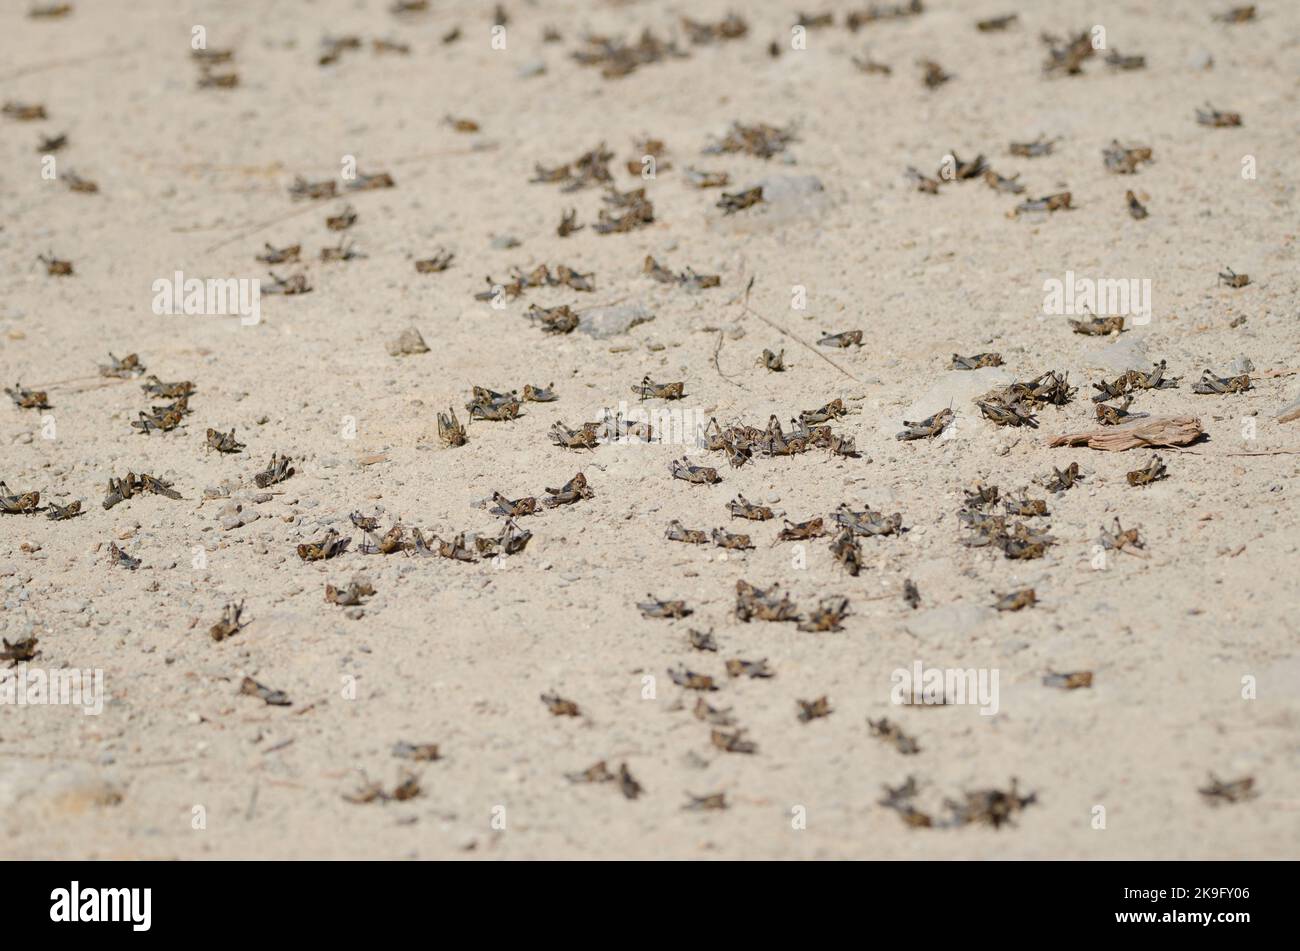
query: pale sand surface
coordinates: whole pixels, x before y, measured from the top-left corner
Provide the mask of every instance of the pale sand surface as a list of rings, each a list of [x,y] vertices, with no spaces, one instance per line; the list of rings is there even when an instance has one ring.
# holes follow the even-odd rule
[[[0,121],[0,380],[48,389],[51,411],[0,407],[1,476],[13,490],[82,501],[86,514],[70,522],[0,515],[0,628],[7,639],[38,635],[41,667],[102,668],[109,700],[97,718],[65,706],[0,709],[0,854],[9,857],[954,857],[1296,857],[1300,840],[1297,454],[1232,455],[1300,447],[1300,422],[1277,423],[1300,378],[1276,372],[1239,396],[1193,396],[1190,383],[1244,354],[1260,374],[1298,369],[1296,144],[1300,139],[1300,5],[1265,1],[1254,24],[1211,24],[1222,2],[929,3],[923,16],[848,32],[836,1],[836,24],[772,60],[766,44],[789,37],[792,4],[743,4],[750,35],[610,80],[570,58],[583,33],[679,35],[678,15],[720,20],[729,4],[508,2],[507,49],[490,48],[491,5],[436,0],[429,15],[396,19],[379,0],[192,3],[80,0],[67,20],[30,21],[17,0],[0,12],[0,99],[45,103],[46,122]],[[1150,454],[1046,448],[1048,434],[1093,426],[1090,383],[1117,375],[1097,357],[1111,341],[1072,334],[1062,317],[1039,319],[1044,281],[1067,273],[1152,280],[1153,320],[1124,334],[1183,382],[1140,397],[1135,410],[1199,416],[1210,438],[1192,453],[1163,452],[1171,477],[1141,490],[1124,481]],[[674,445],[612,446],[577,455],[547,441],[551,423],[592,420],[645,375],[686,383],[685,410],[760,425],[842,397],[861,459],[833,459],[823,450],[728,469],[722,455]],[[535,537],[501,567],[349,552],[332,562],[301,563],[294,546],[319,537],[358,509],[440,532],[493,531],[498,520],[471,504],[491,494],[539,495],[583,470],[596,498],[522,520]],[[907,408],[947,374],[950,354],[1000,350],[1014,378],[1065,369],[1080,392],[1069,406],[1041,410],[1039,430],[999,429],[962,404],[955,438],[906,444],[893,439]],[[1074,460],[1087,481],[1049,502],[1055,544],[1043,559],[1019,562],[958,544],[962,490],[982,480],[1011,492]],[[262,322],[153,314],[151,282],[172,275],[263,278],[261,245],[303,243],[312,294],[263,298]],[[846,502],[903,514],[905,535],[864,541],[865,569],[850,578],[817,540],[798,570],[774,523],[728,522],[725,503],[739,493],[803,521]],[[963,790],[1018,782],[1039,797],[1012,828],[910,829],[876,800],[912,773],[929,810]],[[656,223],[632,234],[594,234],[601,192],[528,183],[535,163],[560,164],[605,141],[620,190],[646,184]],[[892,670],[926,666],[997,669],[1001,688],[996,717],[969,706],[899,709],[889,702]],[[1011,221],[1015,201],[973,180],[919,195],[901,175],[909,164],[931,174],[951,148],[1025,180],[1031,198],[1069,188],[1076,210]],[[463,448],[439,447],[434,415],[481,385],[503,390],[553,382],[561,398],[507,423],[474,423]],[[109,350],[198,386],[183,430],[143,437],[128,425],[150,402],[135,382],[98,379]],[[733,618],[736,580],[786,588],[805,612],[823,595],[847,595],[853,612],[838,634]],[[529,303],[590,305],[642,302],[656,318],[617,338],[547,337],[522,316]],[[777,176],[817,176],[822,200],[721,215],[717,193],[685,186],[685,166],[730,172],[734,190]],[[1114,73],[1095,57],[1076,78],[1043,78],[1041,30],[1062,34],[1104,23],[1110,46],[1149,57],[1146,71]],[[664,672],[679,662],[724,681],[710,702],[734,710],[759,752],[723,754]],[[249,525],[225,531],[203,488],[250,477],[278,450],[298,469]],[[544,263],[595,272],[596,292],[533,291],[499,311],[473,299],[485,278]],[[407,802],[349,804],[362,772],[391,788],[405,763],[390,754],[397,740],[439,743],[444,759],[418,767],[423,794]],[[797,126],[792,161],[700,153],[735,120]],[[398,186],[309,206],[289,201],[292,177],[335,178],[347,154]],[[198,90],[188,47],[193,24],[237,52],[238,89]],[[807,342],[827,331],[864,330],[865,347],[832,353],[848,376],[734,303],[753,275],[752,309]],[[146,496],[103,510],[104,482],[131,469],[174,480],[185,501]],[[665,540],[669,520],[752,533],[757,548],[739,555]],[[627,765],[646,790],[639,800],[563,778],[601,759]],[[322,265],[326,217],[351,201],[360,217],[348,235],[367,258]],[[1090,565],[1100,525],[1140,525],[1147,554]],[[57,166],[99,181],[99,195],[41,179],[38,135],[68,132]],[[641,275],[644,256],[723,277],[721,288],[691,293]],[[378,592],[357,621],[322,599],[322,588],[364,571]],[[1257,799],[1214,809],[1196,792],[1208,774],[1256,778]],[[1113,138],[1152,146],[1156,160],[1132,177],[1107,172],[1100,151]],[[664,139],[672,167],[644,184],[623,168],[643,135]],[[685,452],[723,474],[713,488],[671,480],[667,464]],[[908,758],[869,733],[867,718],[896,719],[923,747]],[[205,635],[227,602],[245,600],[250,625],[220,644]],[[321,36],[354,33],[368,44],[329,68],[316,65]],[[645,620],[635,606],[649,592],[695,608],[685,621]],[[1034,586],[1040,605],[1014,615],[990,612],[991,591]],[[1043,133],[1062,140],[1049,158],[1010,158],[1006,144]],[[1193,110],[1207,101],[1245,116],[1238,130],[1199,127]],[[395,360],[384,341],[414,324],[433,350]],[[772,680],[727,680],[725,658],[769,659]],[[1094,670],[1093,688],[1067,692],[1042,686],[1045,671]],[[245,674],[292,696],[283,709],[237,694]],[[552,717],[537,697],[552,688],[582,705],[582,718]],[[205,453],[206,427],[237,431],[243,454]],[[973,21],[1021,7],[1021,22],[1005,34],[977,34]],[[728,812],[683,812],[686,793],[727,792]],[[424,276],[411,263],[443,246],[457,254],[450,271]],[[800,724],[795,701],[827,694],[831,717]],[[47,250],[76,263],[74,277],[51,278],[34,258]],[[923,57],[957,76],[935,92],[919,82]],[[410,56],[376,56],[367,46],[378,35],[410,43]],[[109,566],[110,539],[145,562],[135,573]],[[692,651],[687,628],[714,628],[719,654]],[[554,228],[570,206],[589,227],[561,241]],[[865,50],[894,74],[865,76],[850,61]],[[785,349],[785,374],[754,365],[762,349]],[[1243,290],[1215,286],[1223,265],[1252,276]],[[1146,195],[1147,221],[1125,214],[1126,189]],[[480,122],[479,134],[459,134],[442,121],[448,113]],[[920,586],[918,610],[900,599],[905,578]],[[791,310],[792,286],[807,287],[807,310]]]

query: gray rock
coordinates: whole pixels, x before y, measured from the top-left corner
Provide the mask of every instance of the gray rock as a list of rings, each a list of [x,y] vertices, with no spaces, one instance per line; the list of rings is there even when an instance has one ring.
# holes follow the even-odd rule
[[[974,418],[980,415],[972,401],[995,387],[1008,385],[1014,379],[1003,367],[983,367],[972,371],[948,371],[941,374],[927,391],[898,416],[885,417],[880,426],[891,438],[902,429],[903,420],[921,421],[945,408],[951,407],[959,421],[962,417]]]
[[[1154,361],[1149,358],[1143,338],[1128,334],[1124,334],[1088,358],[1090,364],[1116,375],[1132,370],[1150,370]]]
[[[580,313],[578,330],[598,339],[603,339],[627,333],[631,328],[654,319],[653,315],[643,303],[630,304],[592,308]]]

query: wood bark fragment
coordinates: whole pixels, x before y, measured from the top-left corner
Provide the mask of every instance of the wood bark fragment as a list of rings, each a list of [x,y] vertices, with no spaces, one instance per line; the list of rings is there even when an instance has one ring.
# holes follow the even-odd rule
[[[1203,437],[1204,431],[1199,418],[1187,416],[1146,418],[1124,426],[1098,428],[1076,433],[1054,435],[1049,440],[1048,445],[1052,447],[1085,445],[1091,448],[1107,451],[1122,451],[1134,448],[1190,445]]]

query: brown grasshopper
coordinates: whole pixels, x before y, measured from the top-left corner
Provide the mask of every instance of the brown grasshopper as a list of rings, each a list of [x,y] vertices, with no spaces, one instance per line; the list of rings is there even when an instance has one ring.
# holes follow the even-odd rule
[[[923,193],[935,195],[939,194],[940,181],[926,176],[912,166],[908,166],[905,173],[906,177],[914,184],[916,190]]]
[[[1060,210],[1073,209],[1071,192],[1062,192],[1036,199],[1028,200],[1021,203],[1011,212],[1011,217],[1017,217],[1022,214],[1034,212],[1054,212]]]
[[[136,570],[142,565],[142,560],[130,556],[123,550],[118,547],[115,542],[110,542],[110,566],[120,566],[128,570]]]
[[[1213,15],[1211,20],[1228,24],[1241,24],[1254,20],[1256,13],[1256,5],[1251,4],[1231,8],[1222,13]]]
[[[724,193],[716,204],[718,208],[722,209],[725,216],[747,209],[764,201],[763,186],[756,186],[738,193]]]
[[[1090,32],[1085,30],[1073,35],[1066,43],[1053,35],[1043,34],[1042,39],[1049,44],[1049,55],[1043,67],[1044,73],[1049,74],[1059,73],[1067,75],[1077,75],[1083,72],[1083,63],[1094,55],[1096,51],[1092,44]]]
[[[1254,777],[1247,777],[1227,782],[1222,781],[1214,774],[1210,772],[1207,785],[1198,789],[1199,793],[1207,799],[1212,805],[1229,804],[1236,804],[1256,797],[1259,793],[1254,789],[1255,781]]]
[[[1122,332],[1125,328],[1123,316],[1113,315],[1105,317],[1090,316],[1087,321],[1069,320],[1070,324],[1076,334],[1094,336],[1105,336]]]
[[[552,334],[566,334],[571,332],[579,325],[579,316],[572,311],[569,305],[562,305],[551,308],[543,308],[533,303],[527,313],[528,318],[539,322],[543,331]]]
[[[611,782],[616,779],[615,775],[609,771],[606,761],[602,760],[585,770],[579,772],[565,773],[566,779],[572,783],[598,783]]]
[[[1132,554],[1145,547],[1137,528],[1123,529],[1118,518],[1115,517],[1112,531],[1102,527],[1099,543],[1105,550],[1126,551]]]
[[[274,295],[291,296],[312,292],[313,288],[309,283],[305,274],[300,272],[285,278],[281,278],[273,272],[267,272],[272,281],[262,288],[262,293]]]
[[[1044,686],[1069,690],[1092,687],[1093,671],[1077,671],[1068,673],[1058,673],[1050,672],[1044,676],[1042,682]]]
[[[213,641],[219,642],[238,633],[247,622],[241,622],[241,616],[245,602],[241,601],[238,605],[232,603],[225,606],[220,620],[209,629],[209,635]]]
[[[686,604],[685,600],[670,600],[666,601],[655,599],[653,595],[647,594],[649,601],[645,602],[640,602],[636,605],[644,617],[651,618],[678,619],[689,615],[694,612]]]
[[[688,630],[688,636],[690,644],[694,649],[707,652],[715,652],[719,649],[711,629],[707,632],[702,632],[692,628]]]
[[[1023,194],[1027,187],[1019,181],[1020,175],[1006,177],[999,174],[990,168],[984,172],[983,180],[992,189],[1002,194]]]
[[[800,617],[794,604],[788,596],[779,592],[779,585],[774,585],[765,592],[740,579],[737,583],[737,594],[735,614],[739,621],[748,622],[753,619],[776,622],[799,621]]]
[[[236,453],[245,448],[245,444],[236,441],[234,428],[228,433],[223,433],[217,430],[209,428],[206,435],[207,448],[222,453]]]
[[[151,431],[168,432],[178,427],[183,419],[183,413],[177,409],[160,408],[160,410],[150,414],[140,411],[138,420],[132,421],[130,425],[144,434],[148,435]]]
[[[260,699],[268,705],[281,706],[288,706],[293,704],[285,691],[269,688],[246,675],[241,682],[240,695],[248,695]]]
[[[1018,794],[1017,780],[1012,778],[1009,790],[987,789],[964,793],[964,801],[960,803],[946,799],[945,804],[953,813],[951,824],[957,826],[980,823],[990,825],[996,829],[1005,824],[1013,824],[1014,817],[1028,806],[1038,801],[1035,792],[1023,797]]]
[[[351,542],[350,538],[341,536],[331,528],[321,540],[314,542],[300,544],[295,548],[301,560],[308,561],[325,560],[336,556],[345,551]]]
[[[419,762],[431,762],[441,759],[439,748],[439,744],[431,743],[424,743],[414,744],[404,741],[398,741],[392,748],[392,755],[397,758],[411,760]]]
[[[644,790],[640,783],[635,780],[630,773],[626,763],[621,763],[617,779],[619,783],[620,790],[626,799],[634,800],[639,797]]]
[[[364,191],[391,188],[395,187],[395,181],[389,173],[383,172],[372,174],[365,174],[358,172],[355,178],[348,182],[347,188],[352,191]]]
[[[919,422],[903,421],[905,429],[896,435],[896,439],[909,441],[936,437],[942,434],[954,417],[953,411],[948,407]]]
[[[17,407],[24,409],[47,409],[51,408],[48,402],[47,392],[32,390],[23,387],[20,382],[13,387],[5,389],[6,394],[11,398]]]
[[[309,181],[300,176],[296,176],[288,191],[292,200],[317,200],[333,198],[337,195],[338,188],[337,181],[333,179],[327,179],[314,182]]]
[[[358,216],[356,211],[351,205],[347,205],[342,211],[335,215],[327,216],[326,221],[327,228],[332,231],[344,231],[351,227],[357,220]]]
[[[718,690],[713,677],[691,671],[682,666],[667,670],[668,674],[673,683],[686,689],[705,692]]]
[[[142,384],[142,389],[146,394],[162,398],[176,399],[192,395],[196,389],[195,385],[189,381],[163,382],[155,375],[150,374],[146,379],[146,383]]]
[[[324,600],[328,603],[343,607],[360,606],[368,598],[375,594],[375,590],[369,582],[362,580],[353,580],[344,589],[337,588],[331,584],[327,583],[324,590]]]
[[[694,529],[688,529],[678,520],[674,519],[669,523],[666,534],[666,539],[691,544],[707,544],[710,540],[708,533],[702,530]]]
[[[1252,388],[1249,374],[1243,374],[1233,377],[1219,378],[1206,369],[1198,382],[1193,385],[1192,392],[1196,394],[1234,394],[1244,392]]]
[[[577,430],[571,430],[560,421],[556,421],[552,426],[549,432],[550,439],[556,445],[566,448],[578,450],[596,448],[602,439],[597,429],[599,423],[587,423]]]
[[[965,161],[959,158],[953,150],[949,154],[952,160],[951,166],[941,166],[939,173],[941,178],[951,176],[952,180],[959,181],[980,177],[988,170],[988,165],[984,155],[980,154],[973,160]]]
[[[852,346],[862,346],[863,330],[852,330],[834,334],[825,335],[817,341],[820,346],[836,348],[846,348]]]
[[[46,136],[42,135],[38,143],[37,152],[45,154],[55,152],[60,150],[67,146],[69,139],[68,134],[58,134],[51,136]]]
[[[1003,365],[1002,354],[994,352],[988,352],[966,357],[953,353],[950,367],[955,370],[972,370],[984,367],[994,367]]]
[[[38,260],[42,262],[45,266],[49,276],[70,276],[74,274],[74,267],[71,261],[59,259],[51,255],[38,255]]]
[[[832,541],[830,547],[831,552],[836,561],[847,570],[850,575],[856,577],[860,572],[863,565],[861,545],[855,540],[852,529],[844,528]]]
[[[833,712],[827,696],[824,695],[812,701],[796,700],[799,709],[798,718],[800,722],[807,723],[815,719],[827,717]]]
[[[1131,71],[1146,68],[1146,56],[1139,54],[1122,54],[1117,50],[1112,49],[1105,58],[1105,63],[1113,69],[1121,71]]]
[[[1110,426],[1119,425],[1125,420],[1144,415],[1145,414],[1132,414],[1127,411],[1132,401],[1132,395],[1127,395],[1120,406],[1114,406],[1104,403],[1095,403],[1095,414],[1099,423]]]
[[[1008,498],[1003,501],[1004,509],[1008,515],[1023,517],[1044,517],[1050,514],[1045,500],[1039,499],[1029,499],[1022,493],[1021,498],[1017,499]]]
[[[232,71],[221,73],[214,71],[205,64],[201,66],[201,72],[196,86],[201,89],[213,88],[218,89],[230,89],[238,87],[239,83],[238,73]]]
[[[893,744],[899,753],[903,755],[914,755],[920,752],[919,744],[911,737],[904,733],[900,727],[886,718],[882,718],[877,721],[867,720],[872,735],[882,739]]]
[[[848,615],[848,598],[844,597],[831,596],[823,599],[816,609],[812,611],[807,619],[798,622],[797,629],[806,632],[837,632],[843,630],[842,622]]]
[[[49,117],[43,104],[32,104],[9,101],[0,109],[1,114],[19,121],[33,121],[44,120]]]
[[[688,167],[683,174],[687,184],[699,189],[726,187],[730,181],[730,175],[725,172],[714,172],[704,171]]]
[[[732,534],[720,528],[715,528],[712,533],[711,537],[715,546],[731,550],[748,550],[753,548],[749,534]]]
[[[826,533],[823,520],[820,516],[804,522],[795,523],[785,520],[785,527],[777,534],[776,541],[795,541],[823,537]]]
[[[731,708],[720,709],[712,707],[703,697],[698,697],[693,713],[696,719],[718,726],[734,726],[735,722],[734,718],[731,714]]]
[[[1197,108],[1196,117],[1198,123],[1204,126],[1218,128],[1239,127],[1244,125],[1240,113],[1219,111],[1207,102],[1204,110]]]
[[[892,75],[892,68],[888,65],[871,59],[866,56],[860,56],[856,55],[851,58],[853,65],[863,73],[871,75]]]
[[[579,472],[559,489],[547,488],[545,490],[549,497],[544,500],[544,504],[548,507],[555,507],[562,504],[571,504],[583,499],[592,499],[596,493],[589,487],[583,472]]]
[[[1001,612],[1012,612],[1019,611],[1027,607],[1031,607],[1037,603],[1036,593],[1033,588],[1024,588],[1001,595],[997,595],[998,599],[992,607]]]
[[[375,538],[371,532],[367,531],[359,550],[364,554],[379,554],[384,555],[396,553],[403,553],[407,550],[406,531],[404,527],[399,524],[395,524],[379,538]]]
[[[556,230],[557,236],[562,238],[581,230],[586,226],[577,224],[577,213],[576,209],[571,209],[562,213],[562,219]]]
[[[768,159],[785,150],[790,143],[796,141],[794,129],[785,129],[761,123],[753,125],[745,125],[734,121],[726,136],[704,148],[704,154],[727,154],[742,153],[761,158]]]
[[[738,517],[750,520],[759,521],[772,519],[774,514],[770,507],[749,502],[743,495],[737,495],[737,497],[728,503],[728,510],[733,518]]]
[[[686,811],[703,811],[724,810],[728,808],[725,791],[701,796],[697,796],[688,792],[687,796],[689,801],[681,807]]]
[[[1030,142],[1011,142],[1009,146],[1009,153],[1013,156],[1027,158],[1047,156],[1053,153],[1056,143],[1060,141],[1060,138],[1048,139],[1041,133],[1036,139]]]
[[[1233,288],[1239,288],[1247,286],[1251,283],[1248,274],[1238,274],[1232,268],[1225,267],[1225,270],[1218,273],[1218,281],[1219,285],[1226,285]]]
[[[1140,469],[1128,472],[1126,476],[1127,481],[1130,486],[1137,486],[1148,485],[1168,477],[1166,467],[1158,454],[1153,456],[1147,465]]]
[[[640,384],[632,386],[631,391],[642,400],[653,398],[669,400],[683,399],[684,395],[684,382],[677,382],[664,384],[654,383],[646,373]]]
[[[715,468],[693,465],[684,458],[672,461],[669,467],[672,477],[695,484],[716,484],[722,480]]]
[[[453,447],[465,445],[467,441],[466,429],[458,421],[453,407],[449,407],[447,414],[437,413],[437,427],[439,439],[444,446]]]
[[[898,534],[902,529],[902,516],[898,512],[886,517],[882,513],[871,510],[869,506],[862,512],[854,512],[847,503],[842,503],[831,516],[834,522],[856,535],[879,537]]]
[[[800,411],[799,421],[806,424],[814,424],[833,420],[848,414],[842,400],[838,398],[815,410]]]
[[[34,635],[11,643],[6,639],[1,639],[3,647],[0,651],[0,661],[9,661],[9,667],[14,667],[19,663],[25,663],[35,658],[38,653],[37,647],[38,639]]]
[[[1142,163],[1150,163],[1153,159],[1153,150],[1149,147],[1143,146],[1125,147],[1116,140],[1112,140],[1111,144],[1103,150],[1104,165],[1108,171],[1118,174],[1135,174]]]
[[[1018,14],[1013,14],[997,16],[977,21],[976,28],[981,32],[1000,32],[1005,31],[1018,20]]]
[[[343,262],[368,256],[356,250],[354,243],[349,241],[345,238],[341,238],[338,245],[322,248],[320,255],[321,262]]]
[[[301,244],[288,245],[282,248],[276,248],[265,242],[265,252],[255,257],[257,261],[268,264],[279,264],[289,262],[296,262],[300,259],[301,249]]]
[[[295,469],[291,465],[291,459],[286,456],[282,457],[274,452],[266,469],[254,475],[254,482],[260,488],[266,488],[272,485],[285,481],[295,473]]]
[[[1083,479],[1079,474],[1078,462],[1073,462],[1064,470],[1053,468],[1053,474],[1043,479],[1042,483],[1048,492],[1063,492],[1075,486]]]
[[[745,730],[738,729],[730,733],[721,730],[713,729],[710,736],[712,745],[726,752],[748,754],[754,754],[757,750],[757,744],[744,738]]]
[[[786,368],[784,362],[784,348],[778,353],[774,353],[768,349],[764,349],[761,356],[758,359],[757,364],[763,366],[767,369],[774,372],[783,372]]]
[[[537,513],[537,500],[533,497],[524,497],[517,500],[510,500],[499,492],[493,491],[492,500],[495,504],[492,513],[509,517],[520,517]]]
[[[936,62],[929,60],[922,60],[919,64],[922,69],[922,82],[930,90],[936,89],[954,78],[953,74],[948,73]]]
[[[91,180],[84,178],[69,169],[63,173],[62,177],[65,183],[71,191],[86,194],[93,194],[98,193],[99,189],[98,184]]]
[[[561,697],[553,690],[550,693],[542,694],[541,699],[553,716],[560,716],[577,717],[582,714],[577,703]]]
[[[40,493],[36,491],[13,493],[4,482],[0,480],[0,513],[7,514],[33,514],[39,510],[40,498]]]
[[[468,409],[471,422],[476,419],[488,421],[506,421],[516,419],[519,415],[522,404],[514,393],[508,394],[498,393],[489,389],[475,386],[472,391],[472,399],[464,405]]]
[[[145,373],[145,367],[140,361],[138,354],[133,353],[124,358],[119,359],[109,352],[110,364],[106,365],[99,365],[99,374],[104,377],[122,379],[129,379]]]
[[[558,400],[558,396],[554,390],[554,385],[552,382],[548,387],[536,386],[527,383],[523,388],[522,395],[524,401],[539,402],[550,402]]]
[[[757,661],[750,661],[738,658],[733,658],[726,661],[725,665],[728,676],[734,679],[743,676],[753,679],[767,679],[775,676],[775,672],[773,671],[765,658]]]
[[[80,500],[75,500],[68,504],[63,506],[52,502],[48,505],[46,514],[49,519],[57,521],[64,520],[69,520],[83,513]]]
[[[1133,191],[1126,191],[1125,200],[1130,216],[1136,220],[1141,220],[1147,218],[1149,214],[1148,210],[1137,197]]]
[[[910,579],[905,579],[903,587],[903,600],[913,610],[917,609],[921,603],[921,598],[919,589],[915,583]]]
[[[449,268],[455,254],[439,247],[431,257],[414,261],[414,265],[416,272],[422,274],[443,272]]]
[[[981,401],[977,400],[976,403],[984,417],[1001,426],[1022,426],[1027,425],[1033,428],[1037,428],[1037,422],[1033,415],[1018,403],[1014,402],[1009,403],[998,401]]]
[[[29,9],[27,16],[32,19],[57,19],[65,17],[73,11],[73,5],[69,3],[50,3],[45,5],[37,4]]]

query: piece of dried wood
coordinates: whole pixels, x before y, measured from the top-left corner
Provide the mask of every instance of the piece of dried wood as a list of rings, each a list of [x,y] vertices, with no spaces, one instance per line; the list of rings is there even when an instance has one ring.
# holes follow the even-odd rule
[[[1048,445],[1052,447],[1086,445],[1091,448],[1109,451],[1122,451],[1135,448],[1190,445],[1205,435],[1199,418],[1187,416],[1145,418],[1128,425],[1093,429],[1078,433],[1056,435],[1049,439]]]

